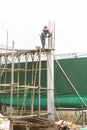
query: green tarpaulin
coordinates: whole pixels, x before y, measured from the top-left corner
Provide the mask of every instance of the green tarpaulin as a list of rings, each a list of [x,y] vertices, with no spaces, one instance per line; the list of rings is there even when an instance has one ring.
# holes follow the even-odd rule
[[[58,65],[55,59],[54,64],[54,94],[55,106],[58,107],[74,107],[79,108],[83,106],[81,105],[84,105],[81,100],[81,99],[85,102],[86,105],[87,103],[87,58],[85,57],[83,58],[79,58],[67,59],[57,60],[58,62],[61,66],[63,70],[66,74],[69,79],[75,88],[78,93],[78,94],[75,91],[72,87],[68,80],[67,80],[65,76]],[[34,84],[34,82],[32,82],[32,77],[35,78],[35,74],[36,68],[35,70],[36,64],[36,62],[33,63],[32,62],[27,64],[27,69],[32,69],[32,64],[33,64],[34,69],[30,71],[27,71],[26,76],[26,85],[30,85],[33,86]],[[42,61],[41,64],[42,68],[41,73],[41,88],[45,87],[47,88],[47,69],[46,61]],[[24,96],[23,92],[22,93],[19,97],[19,100],[17,100],[17,96],[16,93],[13,97],[13,106],[17,106],[19,101],[19,106],[22,107],[24,100]],[[46,109],[47,107],[47,96],[46,91],[41,93],[41,107],[42,109]],[[10,103],[10,96],[9,94],[3,95],[5,94],[0,94],[0,103],[2,104],[6,103],[5,104],[9,105]],[[25,102],[26,102],[26,107],[29,108],[31,107],[32,94],[32,90],[28,90]],[[19,83],[20,85],[24,85],[25,74],[24,71],[20,71],[19,73],[20,79],[19,77]],[[35,91],[34,106],[35,110],[38,106],[38,95],[37,91]],[[11,73],[9,72],[8,71],[6,75],[7,79],[6,82],[9,83],[11,82]],[[15,71],[14,76],[14,80],[16,84],[18,82],[17,79],[18,71]],[[39,73],[37,69],[36,81],[35,86],[38,86],[38,77]],[[3,73],[1,80],[2,83],[4,83],[5,73]],[[25,63],[21,63],[20,67],[22,70],[25,66]],[[18,66],[17,62],[15,65],[15,68],[19,67]],[[9,69],[11,67],[11,63],[8,65]],[[7,88],[10,89],[10,87]],[[81,98],[80,100],[80,96]],[[1,88],[2,90],[2,87]],[[78,95],[79,94],[79,97]]]

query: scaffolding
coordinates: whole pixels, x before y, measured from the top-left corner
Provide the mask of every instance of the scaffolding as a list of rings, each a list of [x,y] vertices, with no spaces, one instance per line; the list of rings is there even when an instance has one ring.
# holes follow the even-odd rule
[[[49,53],[54,49],[46,49],[44,50],[39,47],[37,49],[33,50],[24,50],[14,49],[14,40],[13,43],[12,49],[9,49],[5,50],[4,48],[0,48],[0,51],[1,49],[2,53],[0,53],[0,89],[0,95],[3,95],[3,101],[4,99],[2,106],[3,111],[2,112],[5,116],[9,116],[8,117],[11,121],[13,117],[15,114],[17,119],[18,117],[23,116],[34,116],[36,115],[40,117],[40,115],[48,115],[47,111],[46,110],[43,114],[43,110],[41,113],[40,106],[40,93],[45,91],[47,94],[47,87],[41,88],[41,62],[43,58],[43,56],[47,57],[47,53]],[[31,109],[26,109],[26,98],[28,93],[31,93]],[[34,98],[35,92],[39,93],[38,94],[38,111],[34,110],[34,102],[35,96]],[[5,95],[10,95],[9,111],[8,113],[6,108],[7,106],[6,100],[7,96]],[[30,73],[31,71],[31,76],[32,80],[31,81],[31,85],[28,85],[27,80],[27,74]],[[13,103],[13,95],[16,95],[17,105],[17,106],[14,110]],[[24,96],[23,102],[21,108],[20,107],[20,94],[23,94]],[[20,72],[24,72],[22,73],[24,74],[22,84],[20,84]],[[29,67],[28,69],[29,63],[32,63],[31,70]],[[38,79],[38,83],[37,87],[36,85],[36,79]],[[24,65],[21,69],[21,63],[24,63]],[[15,82],[15,78],[14,76],[16,72],[16,81],[18,82]],[[10,79],[8,82],[8,75],[9,74]],[[42,69],[47,71],[47,68],[44,68]],[[15,69],[15,65],[16,63],[17,67]],[[37,77],[37,71],[38,73],[38,78]]]
[[[48,38],[48,48],[46,49],[42,49],[42,48],[37,46],[36,49],[32,50],[24,49],[15,49],[14,44],[15,46],[15,42],[13,41],[11,50],[10,48],[9,50],[8,47],[4,48],[0,48],[0,91],[0,98],[1,98],[0,102],[1,106],[1,112],[10,119],[11,125],[11,129],[13,129],[12,126],[13,119],[14,115],[16,116],[15,120],[20,117],[23,116],[36,116],[40,117],[40,115],[49,115],[49,119],[54,119],[54,87],[54,79],[53,77],[54,73],[52,69],[54,68],[53,61],[54,63],[53,54],[54,56],[53,35],[55,34],[52,34],[52,38]],[[41,106],[40,102],[41,98],[40,96],[44,91],[47,95],[48,104],[47,105],[47,109],[44,114],[43,111],[41,113]],[[41,74],[42,70],[48,71],[47,74],[47,86],[43,87],[41,87]],[[38,109],[36,110],[34,110],[35,97],[35,93],[37,93],[38,97]],[[27,101],[26,100],[27,96],[29,96],[30,101],[31,99],[31,104],[29,109],[26,108]],[[46,68],[42,68],[42,61],[44,60],[43,58],[44,56],[47,63]],[[21,106],[20,103],[20,96],[23,95],[23,100]],[[15,98],[16,102],[15,108],[13,104],[14,98],[14,97],[17,97]],[[27,80],[31,80],[31,84],[28,84]],[[27,77],[29,76],[28,73],[30,73],[31,77]],[[23,80],[21,81],[20,82],[21,78],[21,75]],[[8,103],[7,104],[8,97],[9,99]],[[8,108],[9,110],[9,111],[7,110]],[[30,97],[29,95],[30,93]],[[51,101],[50,99],[51,97]]]
[[[45,49],[45,52],[44,50],[40,48],[33,50],[20,50],[14,49],[14,42],[13,40],[13,45],[12,50],[10,49],[8,49],[8,52],[4,53],[4,52],[0,54],[0,63],[1,61],[0,68],[0,94],[4,94],[4,100],[5,100],[6,100],[6,94],[10,94],[10,116],[14,115],[13,114],[12,104],[13,96],[15,93],[17,96],[17,113],[23,114],[23,111],[25,114],[26,108],[26,101],[27,91],[30,89],[32,89],[32,96],[31,111],[31,115],[33,115],[34,97],[35,90],[39,91],[38,92],[38,97],[39,95],[38,101],[39,105],[38,109],[38,113],[40,116],[40,97],[41,75],[41,54],[43,58],[43,55],[46,56],[46,53],[50,52],[53,49]],[[24,93],[24,99],[23,104],[21,109],[21,113],[19,110],[19,96],[22,89]],[[27,84],[27,73],[31,72],[30,71],[32,72],[31,77],[32,77],[32,81],[31,86]],[[23,71],[24,77],[22,85],[20,85],[20,71]],[[36,82],[37,71],[39,72],[38,81],[38,86],[35,86]],[[10,81],[11,81],[9,84],[7,80],[8,74],[9,71],[11,75],[10,78],[11,78]],[[29,62],[32,62],[32,68],[30,69],[28,69],[27,64],[31,63]],[[16,76],[17,80],[16,84],[14,80],[14,75],[16,71]],[[22,62],[24,63],[24,67],[22,68],[20,68]],[[14,67],[16,62],[17,65],[18,63],[17,68]],[[5,51],[5,49],[1,48],[2,51]],[[48,88],[42,88],[44,91],[44,89],[46,90]],[[44,68],[44,70],[47,70],[47,68]],[[4,101],[4,104],[3,104],[5,107],[5,101]],[[2,80],[3,76],[4,78],[2,82]],[[36,62],[35,66],[34,63],[34,62]],[[10,64],[10,67],[7,66]]]

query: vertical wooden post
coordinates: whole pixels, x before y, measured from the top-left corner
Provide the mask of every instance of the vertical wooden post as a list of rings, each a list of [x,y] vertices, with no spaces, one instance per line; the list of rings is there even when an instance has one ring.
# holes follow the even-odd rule
[[[31,98],[32,96],[31,101],[31,115],[33,115],[34,105],[34,88],[32,89],[32,93]],[[32,86],[34,83],[34,55],[35,54],[31,55],[32,63]]]
[[[18,114],[20,112],[19,107],[19,94],[20,90],[19,92],[20,79],[20,69],[19,71],[20,67],[20,57],[18,53],[18,65],[17,78],[17,108]]]
[[[27,53],[25,56],[25,70],[24,74],[25,72],[24,76],[25,74],[24,83],[24,97],[26,97],[26,93],[27,95],[26,90],[26,86],[27,74]],[[24,113],[26,110],[26,101],[25,99],[24,106]]]
[[[13,40],[12,51],[12,65],[11,78],[11,87],[10,100],[10,116],[12,116],[13,111],[12,107],[13,99],[13,91],[14,79],[14,42]]]
[[[40,116],[40,93],[41,81],[41,48],[39,48],[39,78],[38,91],[38,116]]]

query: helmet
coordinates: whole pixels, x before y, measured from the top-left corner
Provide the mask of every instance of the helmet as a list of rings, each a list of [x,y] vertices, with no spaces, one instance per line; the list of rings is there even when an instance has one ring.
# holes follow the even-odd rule
[[[45,25],[43,29],[44,30],[48,30],[48,27]]]

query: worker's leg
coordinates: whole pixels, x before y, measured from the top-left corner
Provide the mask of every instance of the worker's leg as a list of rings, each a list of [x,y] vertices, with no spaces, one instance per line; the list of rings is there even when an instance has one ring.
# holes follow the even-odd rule
[[[42,40],[42,48],[45,48],[45,40]]]

